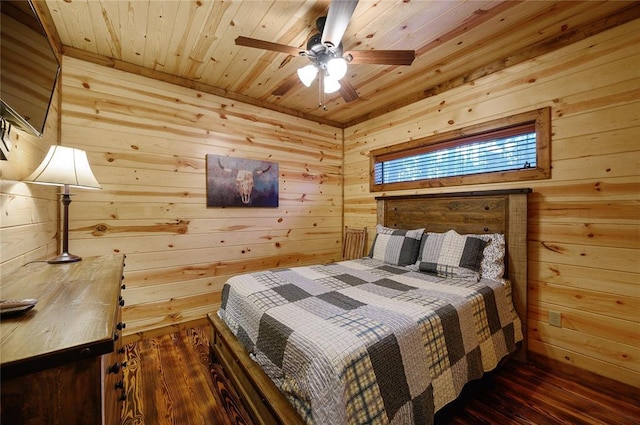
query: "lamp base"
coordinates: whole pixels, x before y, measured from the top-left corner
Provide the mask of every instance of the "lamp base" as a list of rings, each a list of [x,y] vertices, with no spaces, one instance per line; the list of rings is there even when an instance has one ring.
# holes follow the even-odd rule
[[[47,259],[47,263],[52,264],[68,263],[73,262],[77,262],[82,260],[83,259],[79,256],[74,255],[67,252],[63,252],[63,253],[55,257],[48,260]]]

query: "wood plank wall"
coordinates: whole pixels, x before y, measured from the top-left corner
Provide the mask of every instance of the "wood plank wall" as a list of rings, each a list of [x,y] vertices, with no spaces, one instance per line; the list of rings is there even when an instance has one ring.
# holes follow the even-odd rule
[[[58,144],[59,132],[59,90],[56,89],[47,118],[45,129],[41,138],[12,127],[9,135],[12,147],[8,160],[0,161],[0,279],[19,268],[27,262],[55,256],[57,252],[57,244],[58,214],[60,203],[58,195],[59,191],[57,187],[23,183],[22,180],[31,174],[44,158],[50,146]]]
[[[374,227],[376,214],[374,196],[368,192],[368,152],[372,149],[545,106],[553,109],[552,179],[526,183],[535,190],[529,199],[529,342],[530,354],[640,387],[640,351],[639,324],[640,291],[638,203],[640,199],[639,155],[640,65],[638,20],[571,46],[345,130],[345,151],[343,160],[341,130],[64,57],[62,94],[57,93],[42,140],[15,129],[11,133],[13,149],[9,160],[0,162],[0,278],[26,262],[55,255],[59,203],[57,189],[20,182],[38,165],[50,145],[59,143],[58,100],[62,96],[62,144],[87,149],[96,176],[104,188],[101,192],[76,190],[71,208],[71,252],[90,256],[122,251],[127,254],[125,319],[129,341],[201,319],[219,300],[219,287],[228,276],[244,271],[333,260],[339,258],[344,198],[344,225]],[[281,207],[276,210],[207,209],[205,205],[204,156],[208,153],[272,160],[280,163]],[[425,190],[424,192],[518,187],[523,185],[507,184]],[[547,325],[548,310],[562,312],[562,329]]]
[[[79,255],[126,253],[124,320],[127,324],[125,335],[127,342],[194,321],[204,321],[205,314],[215,310],[223,283],[233,274],[271,268],[332,261],[340,258],[342,235],[342,130],[332,127],[64,56],[63,60],[62,85],[63,92],[61,122],[63,144],[85,149],[103,191],[78,191],[71,208],[70,231],[70,250]],[[206,154],[274,161],[279,164],[280,208],[206,208]]]
[[[369,151],[396,143],[548,106],[552,107],[552,179],[518,183],[424,189],[422,193],[524,187],[532,187],[534,192],[529,196],[528,253],[529,349],[532,356],[568,369],[572,366],[640,388],[640,209],[640,73],[640,21],[636,20],[562,49],[355,126],[345,129],[345,153],[344,222],[349,227],[367,226],[370,230],[368,241],[372,241],[376,217],[374,195],[368,188]],[[562,313],[562,328],[551,327],[548,323],[549,310]],[[388,194],[414,193],[407,191]]]

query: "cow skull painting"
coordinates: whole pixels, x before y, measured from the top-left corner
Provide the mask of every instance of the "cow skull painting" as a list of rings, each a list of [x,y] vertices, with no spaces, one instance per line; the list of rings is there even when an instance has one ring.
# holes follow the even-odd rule
[[[220,168],[229,173],[236,173],[236,183],[241,200],[243,204],[250,204],[251,200],[251,195],[254,185],[254,174],[258,176],[266,172],[272,167],[270,163],[265,170],[255,170],[239,169],[235,170],[230,168],[224,168],[219,157],[218,162]]]
[[[215,155],[207,155],[207,207],[223,206],[254,207],[278,207],[278,164],[272,162],[233,158]]]

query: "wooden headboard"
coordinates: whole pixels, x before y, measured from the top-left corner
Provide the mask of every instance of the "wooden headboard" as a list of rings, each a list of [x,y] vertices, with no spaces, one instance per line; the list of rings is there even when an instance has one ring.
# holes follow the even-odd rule
[[[527,321],[527,195],[532,189],[519,189],[515,190],[483,191],[399,196],[377,197],[377,222],[387,227],[407,229],[424,228],[431,232],[445,232],[452,229],[462,234],[504,233],[507,247],[507,261],[505,261],[505,275],[512,283],[513,300],[515,308],[522,322],[525,337],[522,345],[515,357],[524,361],[526,357]]]

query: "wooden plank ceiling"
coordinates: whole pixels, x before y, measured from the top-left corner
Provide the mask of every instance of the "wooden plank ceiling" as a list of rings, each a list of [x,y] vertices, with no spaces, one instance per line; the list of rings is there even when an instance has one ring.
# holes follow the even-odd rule
[[[480,77],[628,20],[638,18],[638,5],[631,1],[490,1],[360,0],[343,38],[344,50],[410,49],[416,51],[416,58],[411,66],[388,66],[350,63],[346,78],[357,91],[359,99],[347,104],[338,92],[326,96],[327,111],[318,106],[319,97],[317,83],[308,88],[297,80],[296,70],[310,62],[307,58],[235,45],[235,37],[242,36],[304,48],[309,37],[316,33],[315,20],[327,14],[329,0],[193,1],[159,0],[49,0],[36,2],[36,7],[49,31],[60,45],[64,54],[100,63],[296,115],[345,127]],[[272,93],[286,83],[291,87],[283,96]]]

